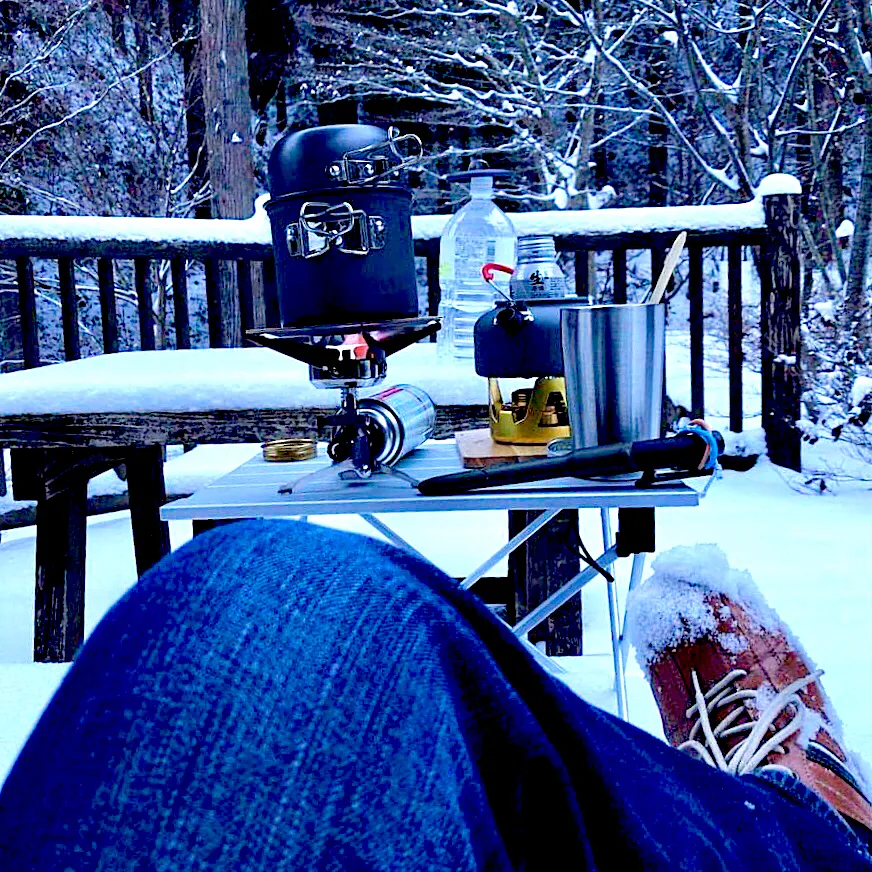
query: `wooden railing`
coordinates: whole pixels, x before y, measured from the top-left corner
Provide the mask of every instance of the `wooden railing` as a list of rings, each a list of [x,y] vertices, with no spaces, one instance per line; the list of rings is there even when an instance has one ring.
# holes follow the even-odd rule
[[[764,425],[768,435],[770,457],[782,465],[798,468],[800,438],[794,423],[799,416],[799,272],[795,195],[778,193],[743,205],[570,213],[526,213],[513,216],[519,235],[545,232],[555,236],[558,250],[574,253],[576,294],[590,293],[590,258],[595,252],[610,251],[612,280],[608,297],[615,302],[627,302],[629,253],[641,250],[651,251],[651,275],[658,275],[667,250],[679,230],[688,229],[688,284],[691,373],[691,415],[705,414],[704,372],[703,267],[706,248],[726,248],[730,406],[730,428],[738,433],[743,427],[743,373],[742,251],[750,246],[761,278],[760,337]],[[56,261],[65,360],[80,357],[79,305],[74,262],[95,258],[104,353],[128,350],[119,339],[115,273],[119,261],[132,261],[138,316],[139,350],[155,349],[154,262],[168,263],[174,320],[171,347],[191,347],[188,280],[193,265],[200,261],[204,270],[210,346],[238,343],[247,328],[280,324],[277,287],[268,226],[262,212],[245,222],[144,219],[56,219],[0,218],[0,260],[14,260],[17,279],[21,358],[24,368],[41,365],[33,260],[39,259]],[[426,260],[427,308],[435,315],[439,301],[438,266],[438,234],[446,219],[440,215],[412,219],[416,255]],[[220,264],[231,263],[232,285],[219,279]],[[235,333],[226,329],[229,322],[239,323]]]

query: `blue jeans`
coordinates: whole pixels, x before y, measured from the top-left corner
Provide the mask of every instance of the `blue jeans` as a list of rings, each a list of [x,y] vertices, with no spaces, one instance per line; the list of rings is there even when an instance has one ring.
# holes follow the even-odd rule
[[[290,521],[235,523],[200,537],[157,565],[110,611],[89,639],[39,723],[0,793],[0,870],[368,870],[579,869],[747,870],[872,869],[868,855],[833,815],[822,814],[764,782],[722,774],[584,702],[543,671],[479,601],[430,564],[376,541]]]

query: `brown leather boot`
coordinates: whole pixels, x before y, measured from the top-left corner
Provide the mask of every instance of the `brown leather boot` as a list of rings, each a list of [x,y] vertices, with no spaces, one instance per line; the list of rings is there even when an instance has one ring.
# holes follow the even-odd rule
[[[703,573],[689,581],[677,577],[693,549],[675,549],[682,551],[677,565],[656,561],[654,577],[635,592],[627,608],[631,635],[652,687],[669,743],[725,771],[742,774],[758,769],[788,769],[845,817],[872,829],[872,808],[844,748],[840,726],[818,680],[820,675],[790,633],[764,602],[747,574],[730,571],[721,553],[724,584],[718,584],[717,573]],[[671,631],[663,625],[671,609],[675,628]]]

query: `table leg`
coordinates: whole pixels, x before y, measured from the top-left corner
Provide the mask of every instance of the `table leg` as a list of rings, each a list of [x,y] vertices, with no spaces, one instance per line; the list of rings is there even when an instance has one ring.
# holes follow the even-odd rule
[[[427,558],[394,531],[386,524],[374,515],[370,514],[363,514],[359,516],[376,530],[384,535],[387,540],[396,547],[415,555],[423,560],[427,561]]]
[[[83,641],[84,632],[86,523],[87,511],[87,481],[78,481],[52,495],[38,501],[36,513],[36,575],[34,629],[34,662],[70,662]]]
[[[463,580],[460,586],[464,589],[469,589],[503,558],[512,552],[550,522],[554,518],[558,515],[560,510],[548,510],[531,520],[510,538],[508,542]]]
[[[620,611],[616,580],[607,581],[608,606],[614,673],[614,684],[618,716],[624,720],[628,720],[628,715],[625,673],[621,640],[621,626]],[[602,508],[601,517],[603,544],[604,549],[612,546],[612,532],[610,515],[608,508]]]
[[[617,712],[619,717],[624,720],[628,719],[626,684],[624,665],[620,640],[620,622],[616,581],[608,581],[607,586],[610,628],[614,670],[615,678],[614,683],[617,705]]]
[[[159,444],[131,450],[126,459],[129,500],[137,573],[141,575],[161,558],[170,552],[170,544],[168,523],[160,520],[160,507],[167,501],[163,471],[163,449]]]
[[[528,632],[576,594],[580,592],[583,587],[595,579],[601,577],[599,572],[592,567],[585,567],[551,596],[516,623],[511,629],[516,636],[522,636]],[[596,560],[600,567],[606,568],[612,565],[617,559],[616,551],[614,546]]]
[[[633,561],[629,586],[627,597],[628,598],[638,585],[641,579],[645,564],[646,559],[644,553],[638,553],[633,556]],[[626,634],[626,609],[625,607],[622,623],[620,638],[622,661],[625,669],[629,645],[629,640]]]
[[[603,549],[604,553],[613,543],[611,520],[609,509],[605,508],[600,508]]]

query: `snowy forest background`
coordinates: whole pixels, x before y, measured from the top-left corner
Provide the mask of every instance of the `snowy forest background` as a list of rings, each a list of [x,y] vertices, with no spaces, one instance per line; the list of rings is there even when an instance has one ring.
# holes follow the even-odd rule
[[[266,190],[265,164],[272,145],[283,132],[325,123],[362,121],[419,134],[426,156],[410,175],[418,215],[454,211],[463,193],[444,177],[476,160],[514,172],[499,196],[507,210],[582,209],[739,202],[751,199],[761,178],[771,172],[792,172],[802,183],[805,430],[809,438],[835,434],[868,446],[872,396],[856,389],[872,372],[867,266],[872,215],[872,125],[865,122],[872,91],[872,12],[866,0],[702,0],[587,0],[360,0],[354,3],[277,0],[1,0],[0,5],[0,212],[7,214],[152,216],[245,218],[251,214],[255,197]],[[14,263],[0,261],[0,362],[13,369],[17,313]],[[77,267],[86,353],[100,352],[95,265],[84,262]],[[723,332],[726,308],[721,265],[713,253],[707,263],[706,313],[710,332]],[[131,321],[121,325],[135,345],[133,277],[120,270],[116,282]],[[37,269],[41,306],[57,306],[57,275]],[[755,337],[754,287],[745,296],[750,346]],[[194,311],[195,344],[206,344],[205,314]],[[674,288],[673,321],[682,316],[682,269]],[[231,93],[215,89],[214,70],[236,85]],[[610,293],[605,268],[598,284],[601,296]],[[211,112],[221,101],[224,130]],[[645,263],[630,263],[646,282]]]

